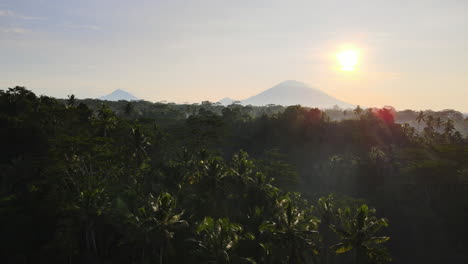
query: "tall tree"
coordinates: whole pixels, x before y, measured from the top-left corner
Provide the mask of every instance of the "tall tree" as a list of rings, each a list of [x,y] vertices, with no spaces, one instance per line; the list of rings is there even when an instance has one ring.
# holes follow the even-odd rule
[[[382,263],[390,260],[386,251],[379,245],[389,240],[389,237],[385,236],[377,236],[379,230],[384,227],[388,227],[388,221],[383,218],[376,218],[374,209],[369,209],[367,205],[362,205],[353,212],[349,207],[344,210],[339,209],[339,224],[330,226],[339,235],[342,241],[332,247],[336,253],[341,254],[352,250],[354,254],[354,264],[372,263],[373,262]]]
[[[416,117],[416,121],[418,122],[418,131],[419,133],[419,128],[421,127],[419,127],[421,122],[425,120],[426,115],[425,115],[424,111],[419,111]]]

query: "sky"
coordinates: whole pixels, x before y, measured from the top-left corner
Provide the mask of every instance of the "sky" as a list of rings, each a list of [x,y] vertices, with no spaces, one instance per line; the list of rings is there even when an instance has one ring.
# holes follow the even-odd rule
[[[286,80],[302,81],[348,103],[380,107],[388,104],[400,110],[453,109],[468,113],[468,0],[418,1],[382,1],[376,0],[354,1],[237,0],[233,1],[211,0],[79,0],[0,0],[0,89],[16,86],[25,86],[36,93],[63,98],[73,93],[79,98],[91,98],[105,95],[116,89],[122,89],[149,101],[189,102],[216,101],[224,97],[245,99]],[[353,49],[359,53],[358,64],[354,71],[342,71],[335,55],[345,49]]]

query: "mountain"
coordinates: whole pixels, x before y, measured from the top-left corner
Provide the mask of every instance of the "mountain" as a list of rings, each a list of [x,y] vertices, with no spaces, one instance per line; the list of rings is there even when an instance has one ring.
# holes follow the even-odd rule
[[[121,100],[130,101],[134,101],[141,100],[136,97],[128,92],[118,89],[105,96],[103,96],[99,98],[100,100],[117,101]]]
[[[331,108],[336,105],[342,108],[350,108],[355,106],[337,99],[325,93],[318,89],[313,88],[303,83],[294,80],[290,80],[281,83],[267,90],[240,102],[244,105],[251,105],[258,106],[270,104],[274,104],[286,106],[299,104],[303,106],[322,108]]]
[[[237,100],[227,97],[226,97],[222,99],[217,102],[220,103],[222,105],[226,106],[231,104],[236,101],[237,101]]]

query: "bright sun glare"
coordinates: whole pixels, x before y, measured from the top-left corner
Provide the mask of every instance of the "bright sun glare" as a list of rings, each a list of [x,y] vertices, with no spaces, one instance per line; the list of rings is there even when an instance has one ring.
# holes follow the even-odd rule
[[[341,65],[341,70],[346,71],[353,71],[358,62],[358,52],[354,50],[346,50],[337,54],[337,57]]]

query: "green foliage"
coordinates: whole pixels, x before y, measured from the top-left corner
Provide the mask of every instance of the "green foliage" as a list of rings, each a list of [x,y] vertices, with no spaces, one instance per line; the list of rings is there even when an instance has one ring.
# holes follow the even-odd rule
[[[397,261],[439,263],[443,262],[462,263],[466,256],[462,249],[468,246],[466,220],[468,170],[467,141],[463,138],[458,113],[447,109],[443,115],[436,112],[422,112],[418,119],[424,128],[416,130],[415,111],[403,112],[415,122],[407,125],[395,124],[389,108],[365,111],[359,107],[346,112],[347,120],[338,121],[345,112],[337,108],[325,111],[297,106],[286,107],[271,105],[262,108],[235,104],[225,107],[207,102],[197,105],[183,105],[142,102],[103,102],[96,100],[79,100],[72,96],[62,101],[44,96],[38,97],[22,86],[0,91],[0,170],[0,223],[2,263],[340,263],[383,263],[390,260],[388,250]],[[364,200],[392,219],[392,225],[387,229],[388,221],[364,204]],[[452,252],[433,256],[426,252]]]
[[[386,251],[379,245],[388,241],[390,237],[382,236],[376,236],[380,229],[388,226],[388,221],[383,218],[377,218],[375,215],[375,209],[369,209],[367,205],[362,205],[355,210],[348,208],[338,210],[338,224],[330,226],[334,232],[338,234],[342,242],[332,246],[332,248],[336,253],[341,254],[354,250],[355,263],[374,263],[378,260],[381,264],[383,260],[387,262],[392,260],[387,255]]]
[[[314,256],[318,254],[317,244],[318,244],[317,236],[318,234],[317,230],[319,220],[313,216],[311,207],[307,208],[307,202],[303,200],[298,194],[291,193],[284,196],[278,197],[275,207],[275,213],[272,219],[261,224],[259,228],[261,232],[263,240],[261,244],[265,255],[265,259],[274,260],[279,262],[292,263],[305,263]]]
[[[210,217],[206,217],[198,226],[195,233],[198,235],[198,240],[195,241],[198,247],[195,252],[208,262],[219,263],[232,263],[234,257],[235,259],[234,253],[241,239],[251,239],[253,235],[247,234],[243,234],[243,229],[241,225],[230,222],[228,218],[216,219],[216,220]]]

